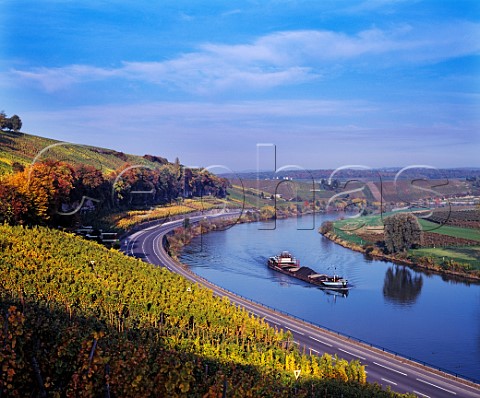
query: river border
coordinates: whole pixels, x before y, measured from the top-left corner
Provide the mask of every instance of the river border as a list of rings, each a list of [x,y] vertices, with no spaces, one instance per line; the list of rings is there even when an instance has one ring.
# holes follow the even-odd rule
[[[164,252],[176,266],[179,269],[193,277],[202,285],[207,288],[214,286],[219,290],[235,296],[241,299],[274,312],[294,319],[312,327],[320,329],[333,336],[355,343],[373,351],[380,353],[401,362],[412,365],[420,369],[424,369],[436,374],[447,379],[455,380],[460,383],[474,388],[479,388],[478,380],[429,363],[394,351],[384,347],[375,345],[371,343],[338,331],[306,320],[290,314],[287,312],[269,306],[251,299],[248,299],[241,295],[219,286],[213,283],[193,272],[186,264],[182,263],[179,259],[171,257],[168,252],[168,247],[165,247],[165,239],[162,240],[161,246]],[[176,226],[167,231],[160,234],[164,238],[173,232],[179,226]],[[170,271],[182,274],[182,272],[175,271],[175,267]],[[226,212],[223,216],[229,216]],[[234,226],[237,222],[232,223]]]
[[[345,248],[362,253],[376,260],[392,262],[396,264],[407,266],[414,270],[418,270],[436,274],[442,276],[450,277],[461,282],[470,282],[480,284],[480,275],[476,275],[443,268],[432,263],[413,261],[407,258],[399,258],[398,256],[381,253],[377,251],[368,251],[366,247],[342,239],[332,232],[323,233],[319,231],[320,234],[331,241]]]

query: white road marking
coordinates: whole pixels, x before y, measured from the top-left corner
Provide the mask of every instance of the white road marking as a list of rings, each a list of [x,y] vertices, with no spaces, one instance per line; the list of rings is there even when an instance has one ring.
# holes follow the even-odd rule
[[[311,336],[308,336],[312,339],[318,342],[328,346],[331,347],[332,347],[332,344],[330,344],[321,340],[318,339]]]
[[[309,348],[309,350],[314,352],[318,354],[319,354],[319,351],[316,350],[312,348]]]
[[[162,260],[162,255],[161,257],[162,251],[158,252],[157,253],[157,249],[160,249],[160,245],[162,244],[160,241],[160,235],[159,235],[155,237],[153,243],[153,249],[156,256],[161,262]],[[170,267],[167,266],[167,269],[171,270]]]
[[[266,321],[270,323],[272,323],[276,325],[280,326],[280,324],[274,321],[267,318],[265,318],[265,322]]]
[[[454,392],[450,390],[444,388],[434,384],[418,378],[416,380],[429,385],[437,388],[452,394],[455,395],[457,395],[456,392]]]
[[[350,355],[357,357],[363,360],[365,360],[367,359],[359,355],[355,354],[343,349],[339,348],[337,349],[339,350]]]
[[[376,365],[392,371],[403,375],[406,376],[407,376],[407,374],[392,368],[378,363],[376,362],[374,362],[372,363]]]
[[[380,379],[388,383],[396,386],[398,384],[390,380],[383,378]]]
[[[305,333],[298,331],[294,329],[290,328],[287,326],[285,326],[285,328],[295,333],[297,333],[301,335],[305,335]]]
[[[427,398],[429,398],[431,397],[427,395],[419,392],[415,390],[414,389],[413,393],[420,396]]]
[[[145,234],[145,231],[140,231],[140,232],[131,237],[127,242],[127,253],[130,252],[134,256],[134,246],[138,241],[141,236]],[[457,396],[457,393],[421,379],[416,380],[452,394]],[[159,251],[162,254],[161,246],[156,247],[156,243],[160,240],[154,238],[153,253],[156,257],[160,259]],[[407,374],[400,371],[379,363],[374,362],[372,363],[376,365],[397,373],[402,375],[407,376]],[[311,336],[307,336],[313,340],[333,348],[332,344],[323,341]],[[143,240],[141,248],[147,261],[150,261],[148,256],[145,252],[145,240]],[[290,330],[301,335],[305,335],[305,333],[299,331],[288,327],[284,325],[285,328]],[[413,392],[418,395],[426,398],[430,398],[429,396],[414,390]],[[339,348],[340,351],[343,351],[351,355],[364,359],[361,357],[345,350]],[[396,383],[390,380],[382,378],[382,380],[393,385],[397,385]],[[318,353],[318,351],[312,348],[308,348],[312,351]],[[156,227],[151,227],[147,230],[152,230]],[[297,341],[293,341],[294,344],[299,344]],[[174,222],[171,222],[167,224],[174,224]],[[178,273],[181,270],[177,270]],[[269,322],[277,323],[273,321]]]
[[[146,241],[145,239],[142,243],[142,251],[146,259],[150,258],[149,257],[145,250],[145,245]]]

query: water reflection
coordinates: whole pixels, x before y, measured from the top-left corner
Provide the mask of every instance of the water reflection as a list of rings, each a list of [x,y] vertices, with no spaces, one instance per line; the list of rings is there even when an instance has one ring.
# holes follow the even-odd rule
[[[421,275],[412,276],[412,272],[403,266],[392,266],[394,267],[389,267],[385,275],[383,290],[383,294],[385,299],[394,303],[404,305],[414,305],[421,291],[423,284],[423,279]]]
[[[340,291],[325,289],[319,289],[322,290],[324,292],[328,299],[329,297],[333,298],[333,303],[336,303],[337,296],[339,298],[347,298],[349,293],[349,291],[347,290]],[[332,301],[328,300],[326,301],[330,302]]]
[[[362,254],[345,248],[326,239],[316,231],[297,231],[297,219],[278,220],[276,231],[259,230],[259,224],[241,224],[224,232],[203,235],[202,251],[189,254],[186,250],[181,257],[182,262],[189,264],[193,271],[220,286],[279,310],[293,314],[310,322],[330,328],[403,354],[478,380],[480,370],[480,285],[444,282],[441,277],[421,269],[413,270],[390,262],[367,259]],[[316,286],[272,270],[266,264],[268,257],[282,250],[289,250],[304,262],[320,273],[332,273],[328,267],[336,266],[339,274],[347,278],[353,286],[347,297],[332,291],[323,291]],[[319,224],[328,218],[323,215],[317,218]],[[462,344],[457,344],[458,336],[462,336]],[[200,244],[199,240],[194,240],[193,244]]]

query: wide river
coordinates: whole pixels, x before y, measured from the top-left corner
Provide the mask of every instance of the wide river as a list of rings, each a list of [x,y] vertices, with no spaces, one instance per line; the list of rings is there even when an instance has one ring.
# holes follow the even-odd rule
[[[180,258],[183,263],[188,264],[195,273],[224,288],[248,298],[314,323],[378,346],[475,380],[480,381],[480,285],[450,281],[437,275],[430,275],[388,262],[367,259],[364,255],[339,246],[320,235],[317,230],[323,221],[332,217],[321,215],[282,220],[262,223],[240,224],[221,232],[213,232],[197,238],[186,248]],[[287,249],[301,261],[301,265],[309,266],[320,273],[337,274],[347,278],[352,286],[347,295],[334,294],[269,269],[266,265],[267,258]]]

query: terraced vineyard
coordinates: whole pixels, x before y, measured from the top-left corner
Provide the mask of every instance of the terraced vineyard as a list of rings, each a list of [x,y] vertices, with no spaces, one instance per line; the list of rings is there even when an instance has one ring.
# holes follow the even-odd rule
[[[224,207],[233,208],[241,208],[241,202],[237,202],[229,200],[224,200],[213,197],[195,199],[186,199],[178,204],[171,204],[162,206],[158,206],[147,210],[132,210],[124,212],[116,213],[107,216],[102,219],[102,222],[112,229],[119,232],[125,232],[141,223],[156,220],[166,220],[171,217],[196,212],[202,212],[214,209],[223,209]]]
[[[88,164],[93,166],[104,173],[108,173],[113,171],[128,164],[153,166],[156,164],[143,157],[126,154],[117,151],[83,145],[72,144],[33,135],[22,133],[13,133],[2,131],[0,133],[0,175],[12,171],[14,164],[18,164],[24,166],[31,164],[34,160],[41,161],[48,159],[66,162],[73,165],[84,164]]]

